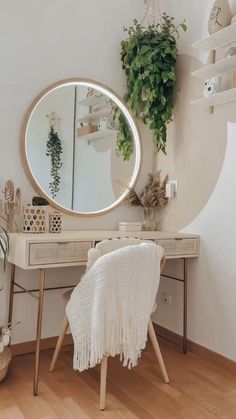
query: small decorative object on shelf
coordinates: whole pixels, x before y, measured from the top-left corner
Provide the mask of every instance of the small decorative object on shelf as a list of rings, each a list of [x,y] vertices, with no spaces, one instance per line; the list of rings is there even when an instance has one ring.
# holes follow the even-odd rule
[[[217,76],[206,80],[204,84],[204,97],[208,97],[220,92],[221,91],[220,86],[221,88],[221,78]]]
[[[5,213],[7,221],[7,230],[8,232],[12,232],[14,228],[14,216],[15,214],[19,214],[20,210],[21,200],[21,195],[20,190],[18,187],[15,191],[14,188],[14,184],[11,180],[7,180],[5,184],[4,195],[4,205]]]
[[[28,233],[44,233],[45,231],[46,217],[46,210],[45,206],[39,206],[29,205],[23,208],[23,223],[22,228],[23,232]]]
[[[49,232],[52,233],[60,233],[62,230],[62,215],[60,212],[56,211],[52,213],[49,213]]]
[[[143,230],[154,230],[157,228],[158,216],[157,211],[164,207],[168,203],[168,199],[166,196],[166,185],[168,181],[168,176],[167,174],[162,182],[161,177],[161,171],[158,171],[155,175],[149,174],[149,180],[142,192],[138,195],[135,190],[131,187],[127,200],[129,206],[139,206],[143,207]]]
[[[131,232],[132,231],[141,231],[142,229],[142,223],[140,222],[128,222],[122,221],[124,222],[119,222],[119,231],[127,231]]]
[[[231,46],[227,48],[225,52],[225,58],[230,58],[235,55],[236,55],[236,48],[235,46]]]
[[[12,358],[12,354],[10,349],[8,345],[10,344],[11,334],[11,329],[15,326],[21,322],[17,322],[17,323],[13,325],[9,324],[5,326],[0,327],[0,383],[6,377],[8,369],[10,363]]]
[[[226,59],[230,59],[234,56],[236,55],[236,48],[235,46],[231,46],[227,48],[225,52],[225,57]],[[232,87],[236,87],[236,73],[235,70],[232,74]]]
[[[45,206],[49,205],[49,202],[45,198],[37,196],[34,196],[32,199],[32,205],[35,206]]]
[[[107,117],[102,117],[104,118],[101,118],[98,124],[98,126],[97,126],[99,131],[101,131],[105,129],[109,128],[109,125]]]
[[[82,122],[81,125],[78,129],[77,127],[77,135],[78,137],[93,133],[97,131],[98,130],[96,125],[90,124],[86,125],[85,126]]]
[[[211,10],[208,22],[208,30],[209,34],[212,34],[216,32],[229,25],[230,25],[232,16],[228,1],[229,0],[215,0]]]

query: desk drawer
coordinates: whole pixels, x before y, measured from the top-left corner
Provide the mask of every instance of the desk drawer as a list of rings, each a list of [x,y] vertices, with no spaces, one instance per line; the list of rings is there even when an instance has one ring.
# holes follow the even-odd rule
[[[92,242],[88,241],[80,242],[67,242],[59,241],[57,242],[33,243],[29,245],[29,265],[33,266],[34,265],[62,264],[64,263],[87,262],[87,254],[88,250],[92,247]]]
[[[165,255],[168,256],[193,256],[193,255],[197,256],[198,252],[198,243],[197,239],[192,238],[188,239],[189,238],[184,238],[182,239],[159,239],[158,241],[158,245],[162,246],[165,250]]]

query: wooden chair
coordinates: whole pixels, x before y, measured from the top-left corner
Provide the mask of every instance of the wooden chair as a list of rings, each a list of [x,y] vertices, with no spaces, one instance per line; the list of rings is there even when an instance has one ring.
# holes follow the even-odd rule
[[[150,317],[148,325],[148,334],[160,367],[163,376],[164,382],[168,384],[169,380],[161,352],[156,335],[152,322]],[[101,362],[100,371],[100,409],[103,410],[105,409],[106,399],[106,393],[107,371],[108,358],[106,355]],[[50,372],[53,372],[59,354],[67,331],[69,326],[69,323],[66,315],[65,315],[62,327],[53,356],[50,366]],[[68,290],[63,296],[64,301],[65,305],[69,301],[72,290]],[[162,258],[160,265],[162,271],[166,259]],[[152,312],[156,311],[156,302],[154,306]]]

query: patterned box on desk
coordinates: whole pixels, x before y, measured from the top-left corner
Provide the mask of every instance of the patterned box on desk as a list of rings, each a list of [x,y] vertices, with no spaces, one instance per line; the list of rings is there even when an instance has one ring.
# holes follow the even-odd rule
[[[46,217],[46,207],[44,206],[35,206],[29,205],[23,208],[23,218],[22,231],[26,233],[44,233],[45,231]]]
[[[60,212],[56,211],[54,212],[49,214],[49,232],[52,233],[60,233],[62,230],[62,215]]]

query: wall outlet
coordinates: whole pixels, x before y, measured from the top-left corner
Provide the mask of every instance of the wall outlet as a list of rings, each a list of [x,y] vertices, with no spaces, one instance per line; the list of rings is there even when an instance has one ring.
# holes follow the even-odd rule
[[[168,306],[172,305],[173,297],[173,295],[171,293],[167,292],[163,292],[162,295],[162,302],[166,305],[170,305]]]
[[[177,192],[177,188],[178,184],[177,180],[171,180],[167,182],[166,187],[166,197],[173,198],[174,196]]]

